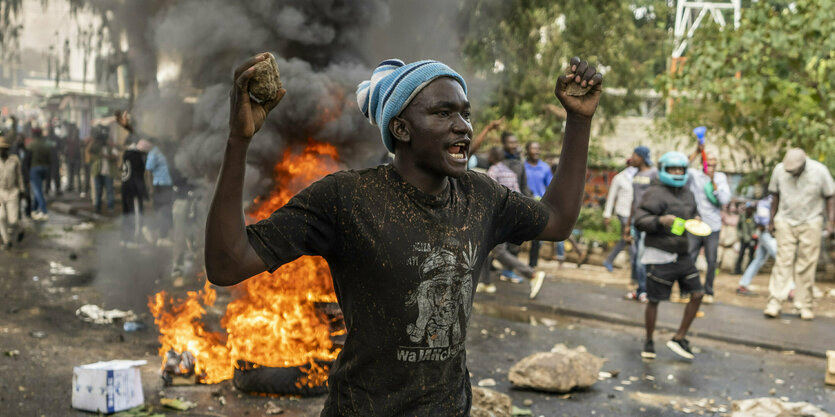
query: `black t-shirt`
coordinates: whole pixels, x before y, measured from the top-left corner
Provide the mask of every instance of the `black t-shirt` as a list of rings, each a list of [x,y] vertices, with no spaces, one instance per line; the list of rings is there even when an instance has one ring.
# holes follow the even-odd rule
[[[269,218],[247,228],[249,242],[271,271],[303,255],[323,255],[330,267],[336,293],[348,331],[346,342],[329,375],[329,394],[321,416],[469,416],[471,394],[464,345],[475,285],[488,253],[497,243],[530,241],[544,229],[549,214],[541,204],[499,185],[487,176],[470,171],[460,178],[450,178],[447,187],[437,196],[426,194],[404,180],[390,165],[358,171],[343,171],[327,176],[301,192]]]
[[[122,192],[130,196],[135,196],[143,199],[147,197],[147,193],[144,181],[146,154],[136,149],[128,149],[124,151],[121,169]]]

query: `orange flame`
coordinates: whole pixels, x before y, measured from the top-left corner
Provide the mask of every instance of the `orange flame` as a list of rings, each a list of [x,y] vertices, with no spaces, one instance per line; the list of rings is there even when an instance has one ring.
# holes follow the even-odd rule
[[[194,356],[196,373],[201,383],[215,383],[232,378],[237,361],[242,360],[263,366],[278,367],[294,367],[309,364],[310,369],[302,381],[297,382],[311,387],[323,384],[327,378],[327,367],[321,366],[316,361],[333,361],[338,354],[331,340],[332,332],[326,318],[316,310],[315,303],[336,302],[328,264],[320,257],[303,257],[280,268],[272,274],[265,272],[240,284],[233,289],[234,300],[228,304],[220,325],[226,329],[226,334],[206,331],[202,318],[205,314],[205,306],[213,306],[215,294],[208,281],[202,291],[189,292],[185,299],[169,299],[164,291],[157,294],[149,300],[149,307],[160,330],[160,355],[165,362],[165,355],[171,348],[178,352],[190,351]],[[288,202],[293,195],[315,181],[339,168],[337,150],[331,145],[310,141],[300,154],[288,149],[273,170],[277,187],[266,199],[257,199],[247,218],[251,222],[267,218],[276,210]]]

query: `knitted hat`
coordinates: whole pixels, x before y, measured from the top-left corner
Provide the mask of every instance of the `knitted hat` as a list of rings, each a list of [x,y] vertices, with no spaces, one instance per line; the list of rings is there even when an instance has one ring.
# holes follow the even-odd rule
[[[458,81],[466,95],[467,91],[466,83],[460,75],[443,63],[431,60],[418,61],[406,65],[400,59],[389,59],[380,63],[374,71],[370,80],[364,81],[357,86],[357,102],[360,110],[370,123],[379,127],[384,145],[390,152],[394,152],[394,145],[395,141],[388,127],[392,118],[398,116],[424,87],[436,78],[445,76],[450,77]]]

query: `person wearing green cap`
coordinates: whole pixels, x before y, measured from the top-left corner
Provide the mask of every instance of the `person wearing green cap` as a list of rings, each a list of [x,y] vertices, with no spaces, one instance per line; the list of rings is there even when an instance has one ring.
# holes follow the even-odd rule
[[[540,202],[498,184],[486,175],[466,169],[473,132],[466,84],[461,76],[443,63],[429,60],[407,64],[397,59],[384,60],[357,89],[357,106],[362,116],[379,128],[384,147],[395,154],[393,164],[334,173],[308,186],[266,220],[245,227],[242,203],[246,155],[251,140],[286,91],[280,89],[275,99],[260,103],[251,100],[248,88],[255,64],[266,58],[262,53],[237,69],[230,99],[230,134],[207,221],[205,256],[207,278],[216,285],[234,285],[266,270],[272,271],[302,255],[321,255],[328,261],[338,302],[345,316],[347,339],[328,376],[328,394],[321,416],[470,416],[472,398],[465,343],[476,283],[490,251],[498,244],[531,240],[563,241],[570,235],[582,205],[591,123],[600,98],[603,76],[588,63],[574,56],[553,91],[567,113],[562,152],[563,161]],[[289,96],[293,80],[286,80]]]
[[[18,157],[10,152],[11,142],[4,136],[0,136],[0,239],[3,249],[10,248],[14,239],[20,240],[22,234],[16,234],[19,217],[19,196],[25,190],[21,167],[21,163]]]

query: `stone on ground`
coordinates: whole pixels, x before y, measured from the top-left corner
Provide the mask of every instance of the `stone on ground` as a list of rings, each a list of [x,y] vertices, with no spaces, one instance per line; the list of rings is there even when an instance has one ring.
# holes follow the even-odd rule
[[[473,387],[472,392],[473,400],[471,413],[471,417],[512,417],[512,401],[509,396],[486,388]]]
[[[832,417],[834,416],[809,403],[805,402],[786,402],[776,398],[765,397],[736,401],[732,402],[732,417]]]
[[[529,388],[542,391],[563,393],[579,388],[588,388],[597,381],[604,360],[588,352],[583,345],[570,350],[563,344],[558,344],[549,352],[538,352],[523,359],[511,368],[509,374],[510,382],[517,388]]]

